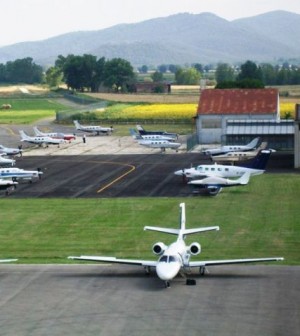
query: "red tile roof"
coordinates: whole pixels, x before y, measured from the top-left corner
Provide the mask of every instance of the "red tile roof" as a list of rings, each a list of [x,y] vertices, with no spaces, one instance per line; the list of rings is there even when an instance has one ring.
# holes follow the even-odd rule
[[[199,114],[276,114],[278,109],[278,89],[207,89],[202,92],[199,101],[197,112]]]

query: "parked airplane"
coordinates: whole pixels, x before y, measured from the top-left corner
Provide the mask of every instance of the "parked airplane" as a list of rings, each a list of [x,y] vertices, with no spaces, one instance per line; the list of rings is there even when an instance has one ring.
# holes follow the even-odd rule
[[[15,191],[16,186],[18,183],[17,181],[7,180],[0,178],[0,190],[5,190],[6,195],[9,195],[14,189]]]
[[[37,137],[48,137],[56,139],[61,139],[69,141],[74,140],[76,139],[75,135],[71,134],[57,133],[58,132],[45,133],[41,132],[37,127],[33,127],[34,132]]]
[[[23,130],[20,130],[19,132],[21,136],[21,141],[30,143],[37,144],[40,146],[47,146],[51,144],[52,145],[59,145],[66,142],[66,141],[62,139],[58,139],[52,138],[48,136],[36,136],[32,137],[27,135]]]
[[[250,177],[250,172],[248,171],[243,174],[239,179],[234,180],[226,179],[221,177],[215,176],[211,176],[203,179],[191,181],[187,183],[191,185],[196,189],[194,190],[201,189],[205,189],[208,193],[208,194],[212,196],[216,196],[219,192],[220,193],[223,187],[228,187],[246,185],[248,184]]]
[[[36,178],[40,179],[43,173],[40,169],[34,170],[36,171],[31,171],[18,168],[0,168],[0,179],[12,179],[13,181],[18,180],[29,180],[31,181]]]
[[[166,148],[168,148],[178,151],[178,149],[181,145],[181,143],[166,141],[168,140],[147,140],[141,139],[143,140],[138,140],[138,143],[143,146],[151,148],[160,148],[161,150],[161,152],[165,152]]]
[[[259,143],[260,139],[258,136],[257,138],[253,139],[249,144],[245,145],[224,146],[223,146],[216,148],[203,150],[202,152],[207,155],[213,155],[224,154],[229,152],[238,151],[248,151],[252,150],[257,147],[258,143]]]
[[[170,137],[175,140],[176,139],[178,139],[178,134],[174,133],[171,133],[163,131],[147,131],[140,125],[136,125],[136,127],[140,135],[161,135],[165,136]]]
[[[284,259],[281,257],[263,258],[243,259],[198,261],[190,261],[191,256],[199,255],[201,251],[201,247],[198,242],[194,242],[188,246],[185,243],[185,239],[187,235],[214,230],[219,231],[219,226],[206,227],[190,229],[186,229],[185,203],[181,203],[180,225],[179,229],[175,229],[159,227],[145,226],[143,230],[149,230],[176,235],[177,239],[175,242],[168,246],[161,242],[155,243],[152,248],[153,253],[159,257],[158,261],[126,259],[121,259],[113,257],[93,256],[70,256],[69,259],[77,260],[103,262],[145,266],[144,267],[148,273],[151,267],[155,268],[158,277],[165,282],[166,287],[170,287],[170,281],[176,277],[179,273],[183,274],[188,272],[192,267],[199,267],[200,274],[204,276],[205,272],[206,266],[210,266],[230,264],[251,263],[273,261],[280,261]],[[192,279],[187,279],[187,283],[188,285],[197,283]]]
[[[5,154],[11,156],[9,155],[15,156],[13,155],[18,155],[18,154],[22,155],[22,149],[20,148],[13,148],[5,147],[2,145],[0,145],[0,154]]]
[[[3,166],[8,166],[6,165],[14,166],[16,161],[13,159],[5,158],[4,156],[8,155],[4,153],[3,153],[1,154],[0,155],[0,167]]]
[[[82,132],[96,133],[96,135],[100,135],[100,133],[104,133],[105,134],[110,135],[113,131],[114,130],[112,126],[110,127],[94,126],[92,125],[88,126],[84,126],[80,124],[77,120],[73,120],[74,123],[77,130],[84,131]]]
[[[130,134],[132,135],[133,139],[138,140],[161,140],[173,142],[175,138],[167,136],[163,135],[156,134],[142,135],[138,133],[133,129],[130,129]]]
[[[199,165],[195,167],[183,169],[174,172],[175,175],[180,176],[186,179],[190,179],[201,178],[212,176],[216,176],[225,178],[240,177],[246,172],[250,172],[251,176],[263,174],[272,150],[261,150],[257,156],[248,164],[243,166],[224,165],[216,164],[218,163],[207,165],[208,164]]]
[[[257,155],[260,150],[266,149],[267,145],[267,142],[262,142],[261,144],[256,150],[246,151],[229,152],[224,154],[211,156],[211,159],[215,162],[231,162],[231,163],[248,160],[253,158]]]

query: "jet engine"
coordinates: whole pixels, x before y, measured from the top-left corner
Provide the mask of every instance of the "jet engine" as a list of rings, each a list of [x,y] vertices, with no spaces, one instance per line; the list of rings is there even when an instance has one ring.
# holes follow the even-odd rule
[[[167,247],[164,243],[160,242],[153,244],[152,250],[154,254],[159,255],[163,254],[164,252],[167,248]]]
[[[198,255],[201,251],[201,247],[199,243],[195,242],[191,244],[188,248],[188,252],[192,255]]]

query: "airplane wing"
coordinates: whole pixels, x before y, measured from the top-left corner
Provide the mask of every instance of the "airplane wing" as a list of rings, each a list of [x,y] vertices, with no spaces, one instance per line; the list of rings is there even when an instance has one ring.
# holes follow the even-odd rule
[[[201,261],[189,262],[189,266],[191,267],[210,266],[222,265],[231,264],[251,263],[261,262],[280,261],[284,260],[284,258],[280,257],[276,257],[272,258],[263,258],[243,259],[237,259],[221,260]]]
[[[4,263],[17,261],[19,259],[2,259],[1,261],[0,259],[0,263]]]
[[[101,262],[108,263],[112,263],[127,264],[132,265],[149,266],[156,267],[157,263],[157,261],[142,260],[126,259],[119,259],[114,257],[88,256],[81,256],[77,257],[75,256],[71,256],[67,258],[69,259],[76,260],[88,261]]]

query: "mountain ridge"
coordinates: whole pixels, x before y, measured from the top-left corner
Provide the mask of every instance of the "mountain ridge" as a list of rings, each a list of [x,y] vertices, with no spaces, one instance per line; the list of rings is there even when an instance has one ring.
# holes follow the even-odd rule
[[[100,30],[71,32],[39,41],[18,43],[0,48],[0,64],[20,58],[32,57],[35,62],[44,66],[53,65],[58,55],[77,54],[75,55],[92,54],[98,57],[112,58],[119,57],[126,59],[135,67],[145,65],[176,64],[180,65],[196,63],[206,64],[211,63],[226,62],[230,63],[243,62],[249,59],[255,61],[271,63],[280,58],[300,58],[300,32],[300,14],[283,11],[274,11],[247,18],[229,21],[211,13],[202,13],[198,14],[180,13],[165,17],[151,19],[137,23],[127,24],[120,24]]]

